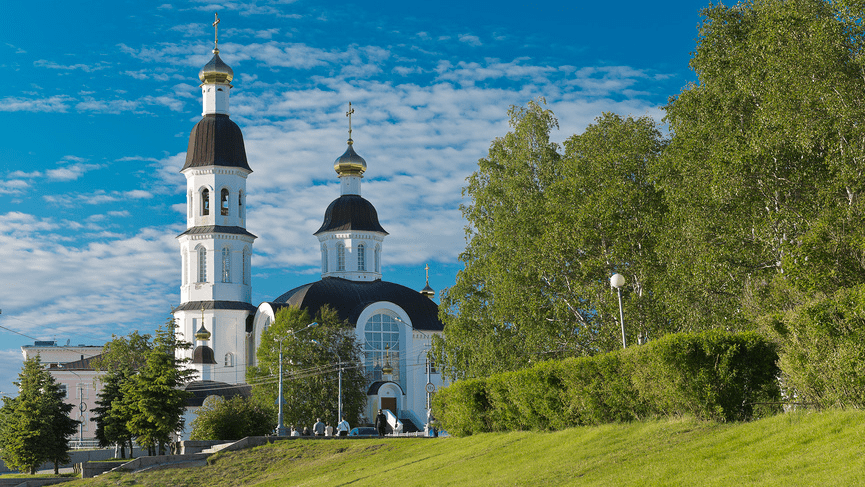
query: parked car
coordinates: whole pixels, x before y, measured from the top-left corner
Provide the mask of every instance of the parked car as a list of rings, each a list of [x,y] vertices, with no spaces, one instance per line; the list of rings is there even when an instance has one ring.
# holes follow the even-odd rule
[[[376,429],[372,427],[358,427],[350,430],[349,436],[362,437],[377,437],[378,433]]]

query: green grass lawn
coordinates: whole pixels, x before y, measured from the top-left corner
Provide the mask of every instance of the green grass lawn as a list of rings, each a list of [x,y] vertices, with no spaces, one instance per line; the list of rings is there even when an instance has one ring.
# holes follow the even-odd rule
[[[419,439],[411,438],[315,441],[286,441],[251,449],[212,456],[207,467],[174,468],[135,474],[112,474],[95,479],[81,480],[66,485],[226,486],[255,485],[301,485],[305,486],[372,485],[391,487],[410,485],[471,485],[725,486],[754,485],[801,486],[805,485],[834,486],[865,485],[865,411],[834,411],[819,413],[791,413],[749,423],[723,424],[677,419],[577,428],[551,433],[523,432],[478,435],[462,438]]]

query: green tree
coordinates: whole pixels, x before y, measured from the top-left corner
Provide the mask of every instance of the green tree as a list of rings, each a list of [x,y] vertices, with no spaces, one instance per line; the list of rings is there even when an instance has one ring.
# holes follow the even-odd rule
[[[277,313],[274,321],[262,334],[261,345],[257,351],[257,366],[249,368],[247,380],[253,387],[253,396],[266,405],[277,405],[280,343],[283,351],[284,399],[283,413],[285,425],[312,425],[318,417],[335,425],[338,413],[338,378],[337,355],[343,363],[342,388],[343,414],[350,423],[356,424],[366,400],[366,381],[361,368],[361,350],[355,338],[354,328],[345,321],[341,321],[333,309],[323,306],[315,318],[316,326],[300,331],[313,321],[306,310],[295,307],[282,308]]]
[[[673,141],[654,171],[669,208],[663,245],[666,283],[661,288],[672,319],[689,328],[720,326],[750,328],[755,317],[767,312],[790,310],[812,292],[829,292],[861,282],[865,276],[865,208],[862,201],[865,136],[863,101],[863,13],[861,4],[815,0],[758,0],[729,7],[719,4],[706,8],[691,66],[698,78],[665,107]]]
[[[509,112],[512,131],[492,143],[487,157],[479,161],[478,170],[469,178],[464,193],[472,201],[461,209],[468,223],[466,249],[460,257],[466,268],[458,273],[455,285],[445,291],[440,312],[446,325],[443,340],[435,340],[434,353],[448,374],[459,377],[481,377],[495,372],[518,369],[541,360],[598,353],[622,346],[616,296],[610,291],[608,279],[615,271],[627,276],[630,285],[625,295],[631,315],[629,332],[632,342],[638,333],[660,333],[667,325],[659,317],[660,306],[654,299],[654,278],[660,269],[655,254],[655,233],[666,209],[649,176],[649,167],[658,158],[665,143],[651,118],[623,118],[614,114],[604,114],[581,135],[574,135],[564,143],[564,154],[550,139],[550,131],[558,125],[553,113],[534,101],[526,108],[512,107]]]
[[[103,447],[115,444],[121,445],[121,457],[125,459],[127,446],[131,457],[133,453],[133,441],[134,437],[127,426],[130,419],[130,410],[125,405],[125,392],[129,389],[123,387],[145,363],[148,356],[153,347],[150,335],[134,331],[127,336],[121,337],[114,336],[105,346],[102,355],[93,361],[94,367],[104,373],[98,378],[102,383],[102,388],[94,410],[96,416],[92,419],[96,424],[95,436]]]
[[[68,448],[68,438],[75,433],[78,422],[68,416],[74,406],[64,402],[65,393],[46,370],[41,366],[39,356],[25,360],[18,381],[14,383],[19,389],[19,395],[14,398],[5,397],[1,415],[3,420],[0,436],[0,450],[4,461],[9,467],[34,474],[39,465],[46,461],[52,461],[58,474],[59,464],[69,461]]]
[[[170,319],[156,331],[152,349],[147,355],[146,364],[129,380],[125,381],[121,387],[124,398],[123,404],[124,414],[128,415],[127,428],[137,439],[138,443],[152,450],[158,446],[159,455],[165,453],[165,447],[172,435],[183,428],[183,415],[189,393],[181,389],[195,374],[195,370],[183,368],[185,361],[176,357],[175,350],[189,348],[190,344],[176,338],[174,319]]]
[[[226,400],[220,396],[210,396],[205,399],[203,405],[196,410],[196,417],[192,422],[191,440],[237,440],[249,436],[263,436],[272,433],[276,425],[276,409],[252,398],[248,398],[238,395]]]

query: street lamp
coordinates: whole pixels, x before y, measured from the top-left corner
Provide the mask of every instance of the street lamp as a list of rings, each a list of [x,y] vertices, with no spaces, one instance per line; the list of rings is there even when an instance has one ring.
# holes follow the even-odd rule
[[[284,425],[283,402],[283,354],[282,347],[283,339],[277,338],[273,339],[279,343],[279,378],[278,401],[278,415],[277,436],[286,436],[286,429]],[[292,337],[298,333],[314,327],[318,325],[318,322],[314,322],[301,329],[296,331],[288,330]]]
[[[625,285],[625,278],[621,274],[617,273],[610,277],[610,283],[611,287],[617,289],[618,295],[619,306],[623,348],[626,348],[626,341],[624,323],[623,318],[623,314],[621,292],[621,287]]]
[[[338,408],[337,423],[341,420],[342,416],[342,373],[343,369],[341,357],[339,355],[335,350],[329,349],[325,347],[319,342],[313,339],[314,340],[309,340],[322,348],[331,352],[335,355],[338,361]]]
[[[77,386],[79,398],[79,432],[78,447],[83,449],[83,434],[84,412],[87,408],[87,404],[84,402],[83,393],[83,378],[75,372],[67,367],[66,364],[59,364],[60,368],[75,375],[78,378],[78,382]]]

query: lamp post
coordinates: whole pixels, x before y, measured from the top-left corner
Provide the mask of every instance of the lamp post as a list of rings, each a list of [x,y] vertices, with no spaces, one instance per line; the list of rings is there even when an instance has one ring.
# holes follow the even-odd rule
[[[282,347],[283,339],[274,338],[274,340],[279,342],[279,370],[278,403],[278,415],[277,436],[286,436],[286,430],[284,424],[283,404],[284,400],[283,395],[283,354]],[[314,327],[318,325],[318,322],[314,322],[301,329],[296,331],[289,330],[290,335],[293,337],[298,333]]]
[[[338,361],[338,406],[337,423],[341,420],[342,416],[342,373],[343,369],[342,362],[340,355],[334,350],[324,347],[321,343],[316,340],[310,340],[314,343],[324,349],[329,351],[335,355]]]
[[[621,292],[621,288],[625,283],[625,278],[621,274],[617,273],[610,277],[610,283],[611,287],[617,289],[618,295],[619,306],[623,348],[626,348],[626,341],[624,324],[623,317],[623,313]]]
[[[84,412],[87,408],[87,404],[83,401],[83,378],[75,372],[67,367],[65,366],[68,364],[59,364],[62,369],[75,375],[78,379],[77,387],[79,398],[79,432],[78,447],[83,449],[83,434]]]

